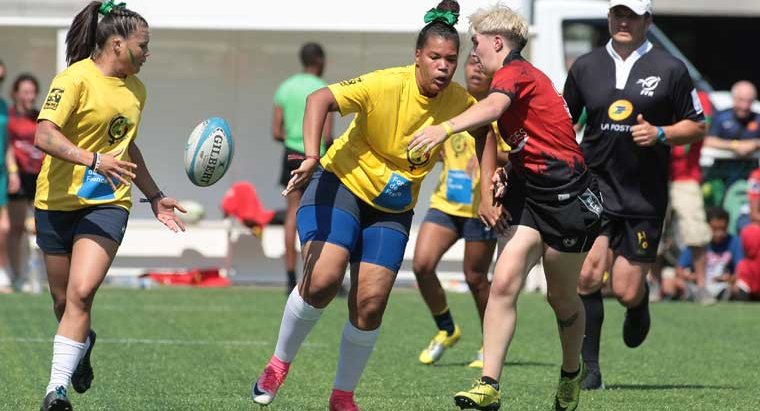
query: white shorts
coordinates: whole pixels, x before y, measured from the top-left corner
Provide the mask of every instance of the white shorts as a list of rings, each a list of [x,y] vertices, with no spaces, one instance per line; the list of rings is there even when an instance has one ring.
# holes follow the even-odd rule
[[[711,239],[712,234],[706,219],[702,192],[699,183],[694,181],[676,181],[671,183],[670,188],[670,192],[671,206],[675,232],[680,244],[692,247],[701,247],[707,245]]]

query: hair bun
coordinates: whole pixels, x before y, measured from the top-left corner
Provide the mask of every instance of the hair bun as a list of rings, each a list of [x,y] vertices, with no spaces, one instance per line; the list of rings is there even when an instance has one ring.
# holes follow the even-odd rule
[[[425,14],[424,19],[425,23],[428,24],[435,22],[440,22],[453,27],[458,21],[460,8],[458,2],[455,0],[442,0],[436,8],[431,9]]]
[[[460,7],[458,2],[455,0],[442,0],[438,5],[436,8],[442,11],[450,11],[458,15],[460,11]]]

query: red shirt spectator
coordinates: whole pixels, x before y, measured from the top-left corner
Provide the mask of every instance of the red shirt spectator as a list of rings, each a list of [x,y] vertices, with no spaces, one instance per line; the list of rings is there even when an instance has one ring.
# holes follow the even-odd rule
[[[44,153],[34,146],[34,136],[36,128],[36,111],[27,115],[17,115],[15,107],[10,107],[9,112],[8,131],[9,143],[12,148],[16,161],[20,170],[24,173],[36,175],[39,174],[44,156]]]
[[[702,177],[701,168],[699,163],[703,141],[700,140],[696,143],[688,145],[678,146],[671,147],[670,181],[694,181],[701,182]],[[708,125],[713,115],[713,107],[706,92],[702,91],[697,93],[704,111],[704,115]]]
[[[741,232],[741,239],[744,250],[745,258],[741,261],[737,267],[737,285],[740,290],[748,295],[749,298],[755,300],[760,299],[760,226],[754,224],[750,224]]]

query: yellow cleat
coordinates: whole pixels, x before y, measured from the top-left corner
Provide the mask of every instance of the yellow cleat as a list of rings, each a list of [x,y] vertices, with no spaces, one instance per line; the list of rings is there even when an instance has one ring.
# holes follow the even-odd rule
[[[437,335],[432,339],[428,346],[419,354],[419,361],[424,364],[429,365],[434,363],[440,359],[446,349],[451,347],[457,343],[461,337],[461,331],[459,327],[455,325],[455,329],[453,334],[449,336],[446,331],[439,331]]]
[[[484,364],[483,361],[483,348],[481,347],[477,353],[475,359],[471,362],[470,362],[468,366],[469,368],[482,369]]]
[[[586,376],[587,370],[583,361],[579,362],[581,366],[579,374],[574,378],[561,377],[559,383],[555,399],[555,411],[571,411],[576,410],[578,406],[582,383]]]
[[[454,397],[455,403],[461,409],[472,409],[484,411],[495,411],[499,409],[500,405],[500,392],[490,385],[479,380],[477,380],[469,391],[458,392]]]

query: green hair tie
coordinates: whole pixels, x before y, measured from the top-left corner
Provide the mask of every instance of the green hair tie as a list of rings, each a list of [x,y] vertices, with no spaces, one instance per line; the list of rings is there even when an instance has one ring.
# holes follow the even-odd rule
[[[113,0],[109,0],[106,2],[104,2],[99,6],[98,13],[104,16],[108,15],[113,9],[117,7],[120,8],[125,8],[127,3],[123,2],[116,4]]]
[[[450,26],[454,26],[458,21],[459,14],[449,10],[441,10],[436,8],[432,8],[426,13],[424,17],[424,22],[427,24],[432,22],[439,21],[446,24]]]

